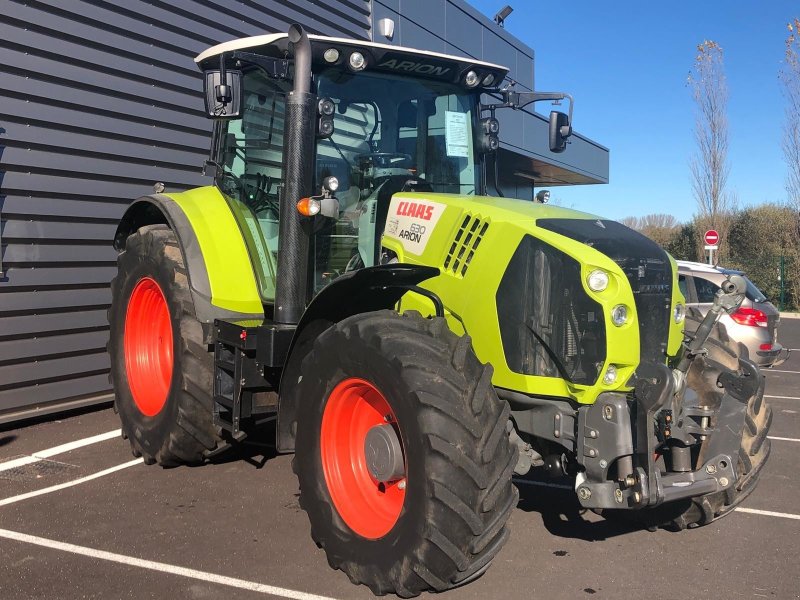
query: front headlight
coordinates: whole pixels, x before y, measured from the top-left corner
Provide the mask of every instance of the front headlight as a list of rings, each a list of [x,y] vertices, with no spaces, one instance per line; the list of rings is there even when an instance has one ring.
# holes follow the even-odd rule
[[[628,311],[627,306],[621,304],[616,306],[612,309],[611,316],[612,321],[615,326],[619,327],[623,325],[627,322],[628,315]]]
[[[686,312],[686,307],[680,302],[675,305],[673,314],[674,322],[678,324],[682,323],[684,320]]]
[[[592,291],[599,292],[604,291],[607,287],[609,283],[609,277],[608,273],[600,269],[596,269],[589,274],[587,278],[587,285]]]

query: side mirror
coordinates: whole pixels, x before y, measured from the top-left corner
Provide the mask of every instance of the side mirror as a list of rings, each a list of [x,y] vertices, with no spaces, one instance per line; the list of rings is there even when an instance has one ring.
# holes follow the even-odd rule
[[[206,116],[210,118],[221,118],[232,119],[241,117],[243,101],[242,90],[242,72],[237,70],[229,70],[225,69],[225,80],[223,82],[220,70],[209,70],[204,72],[204,91]]]
[[[567,139],[572,135],[572,130],[569,118],[565,113],[555,111],[551,111],[549,121],[549,146],[551,151],[555,153],[561,153],[566,149]]]

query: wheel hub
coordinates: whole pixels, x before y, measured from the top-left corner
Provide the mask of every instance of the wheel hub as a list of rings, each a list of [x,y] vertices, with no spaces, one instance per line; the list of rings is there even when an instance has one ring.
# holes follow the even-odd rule
[[[369,473],[379,482],[384,483],[401,479],[404,475],[405,469],[401,445],[397,433],[392,425],[388,423],[374,426],[368,430],[365,440],[365,457]]]
[[[404,506],[407,482],[402,439],[398,433],[401,427],[387,399],[375,385],[364,379],[352,377],[341,381],[330,393],[323,414],[320,433],[320,447],[323,475],[333,504],[343,521],[357,534],[368,539],[378,539],[387,534],[397,523]]]

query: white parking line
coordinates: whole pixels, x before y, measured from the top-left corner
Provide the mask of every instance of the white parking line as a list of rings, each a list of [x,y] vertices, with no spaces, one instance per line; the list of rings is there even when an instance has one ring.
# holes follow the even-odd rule
[[[143,463],[142,457],[137,459],[127,462],[81,478],[19,495],[0,500],[0,506],[4,506],[63,489],[84,483],[104,476],[126,468],[138,465]]]
[[[781,441],[796,442],[800,442],[800,439],[794,438],[781,437],[773,436],[768,436],[768,439],[773,440]]]
[[[790,519],[795,520],[800,520],[800,515],[796,514],[778,512],[746,508],[738,507],[735,510],[738,512],[767,516],[777,517]]]
[[[800,400],[800,397],[787,396],[773,395],[766,395],[765,393],[764,398],[783,399],[796,400]]]
[[[185,577],[221,585],[297,600],[333,600],[332,598],[259,583],[212,573],[208,573],[184,567],[147,560],[57,541],[0,528],[0,537],[93,558]]]
[[[800,371],[784,370],[773,369],[769,368],[771,369],[763,369],[762,372],[765,373],[783,373],[796,374],[800,374]]]
[[[26,456],[0,463],[0,472],[21,467],[38,461],[82,447],[117,437],[121,436],[121,430],[117,429],[109,432],[71,442],[47,449],[36,452],[30,456]]]

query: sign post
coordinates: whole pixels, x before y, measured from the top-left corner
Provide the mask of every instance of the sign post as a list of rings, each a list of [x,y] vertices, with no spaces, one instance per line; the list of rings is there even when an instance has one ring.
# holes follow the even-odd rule
[[[708,264],[713,266],[713,255],[714,251],[718,249],[720,237],[716,230],[711,229],[706,231],[704,235],[705,250],[709,252],[708,257]]]

